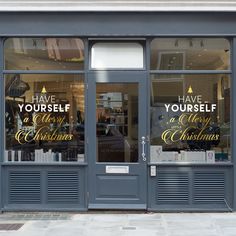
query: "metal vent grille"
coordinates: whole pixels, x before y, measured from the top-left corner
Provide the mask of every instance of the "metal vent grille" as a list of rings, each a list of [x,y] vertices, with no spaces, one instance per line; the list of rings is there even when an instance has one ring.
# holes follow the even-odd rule
[[[224,203],[225,195],[224,197],[225,189],[225,177],[224,173],[220,172],[204,173],[200,172],[196,172],[195,174],[194,172],[194,202],[199,204],[208,203]]]
[[[15,171],[9,173],[9,203],[18,204],[31,204],[40,203],[41,199],[40,182],[40,172],[27,172]]]
[[[189,198],[189,177],[187,172],[160,172],[158,175],[156,192],[157,200],[156,204],[188,204]]]
[[[68,204],[73,203],[78,203],[79,201],[79,177],[77,172],[61,172],[56,171],[52,172],[48,172],[48,202],[51,203],[64,203]]]
[[[2,224],[1,222],[0,227],[0,231],[16,231],[20,229],[24,224],[18,224],[20,223],[13,224],[15,223],[11,224],[9,223],[5,224]]]

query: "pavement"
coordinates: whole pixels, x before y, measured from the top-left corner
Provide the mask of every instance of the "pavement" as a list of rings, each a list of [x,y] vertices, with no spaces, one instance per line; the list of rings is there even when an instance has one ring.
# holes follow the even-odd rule
[[[143,213],[117,212],[69,213],[48,213],[5,213],[0,215],[0,226],[11,224],[22,224],[23,226],[17,230],[9,230],[5,231],[0,228],[0,236],[74,236],[236,236],[236,213]]]

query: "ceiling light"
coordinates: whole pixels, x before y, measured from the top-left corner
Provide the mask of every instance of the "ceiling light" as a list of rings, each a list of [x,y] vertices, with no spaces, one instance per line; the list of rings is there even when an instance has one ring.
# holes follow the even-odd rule
[[[178,47],[178,40],[175,40],[175,47]]]
[[[200,46],[203,47],[204,47],[204,44],[202,39],[200,42]]]
[[[35,39],[31,40],[33,41],[33,45],[36,49],[37,46],[37,43]]]
[[[190,39],[189,44],[190,47],[193,47],[193,43],[192,39]]]

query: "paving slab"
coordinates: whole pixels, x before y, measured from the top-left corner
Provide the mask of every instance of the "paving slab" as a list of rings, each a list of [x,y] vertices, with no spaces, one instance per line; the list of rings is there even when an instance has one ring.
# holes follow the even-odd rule
[[[0,224],[14,223],[16,224],[20,222],[24,224],[19,230],[11,231],[0,231],[0,236],[75,236],[73,235],[85,236],[168,236],[236,236],[236,213],[137,213],[121,212],[117,213],[113,212],[105,212],[99,211],[96,213],[54,213],[5,213],[0,215]]]

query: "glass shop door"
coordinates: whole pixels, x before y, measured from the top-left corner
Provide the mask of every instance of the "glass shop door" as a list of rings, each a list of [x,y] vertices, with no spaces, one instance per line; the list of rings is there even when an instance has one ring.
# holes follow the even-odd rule
[[[147,129],[147,96],[146,73],[141,71],[137,72],[122,72],[101,71],[97,72],[89,72],[88,77],[88,133],[89,131],[88,144],[89,165],[88,178],[89,186],[88,191],[89,197],[89,201],[88,205],[89,209],[146,209],[147,205],[147,174],[146,155],[147,145],[146,141]]]

